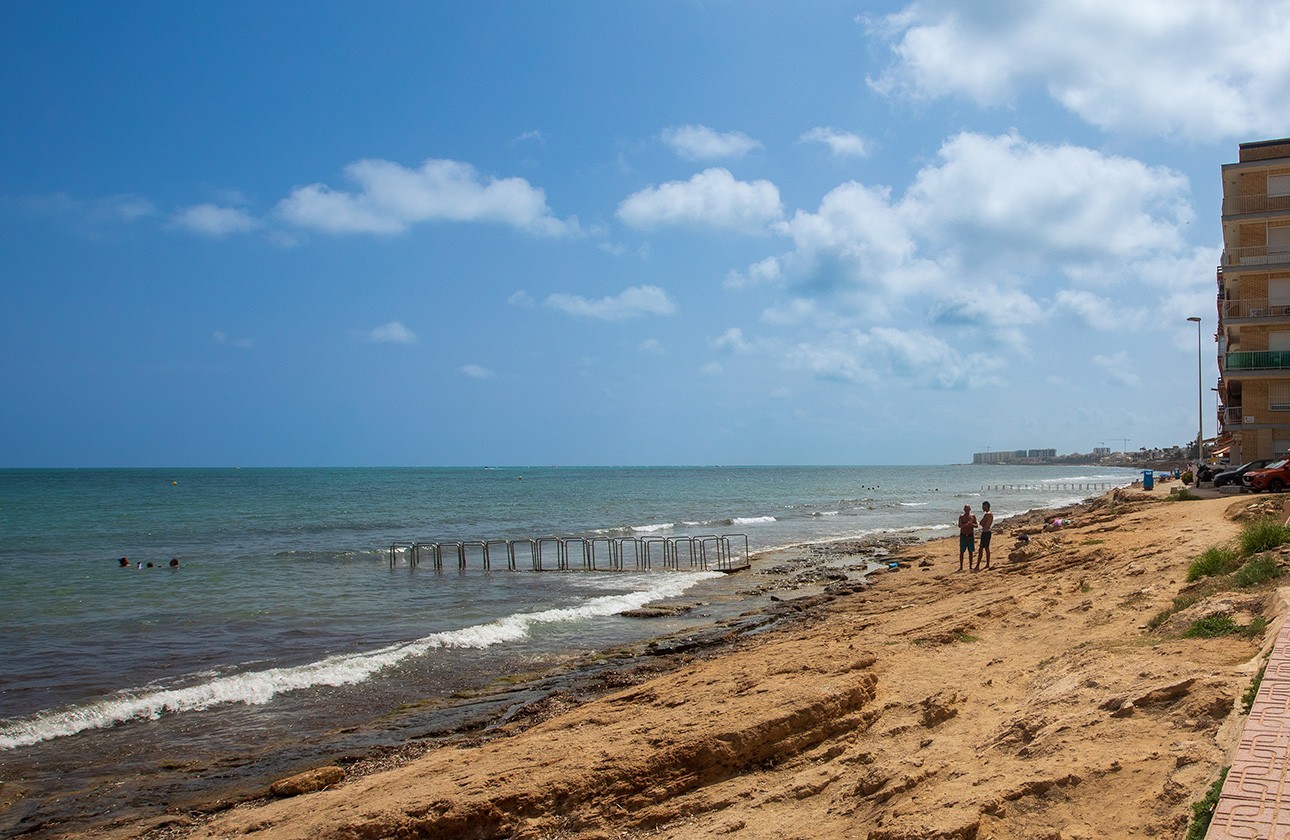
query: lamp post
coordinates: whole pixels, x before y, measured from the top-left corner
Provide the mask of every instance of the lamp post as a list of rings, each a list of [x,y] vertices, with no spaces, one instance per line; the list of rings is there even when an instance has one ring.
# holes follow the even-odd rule
[[[1202,367],[1201,332],[1201,317],[1192,316],[1186,319],[1190,322],[1195,322],[1197,326],[1198,389],[1198,425],[1197,448],[1197,475],[1203,462],[1203,432]],[[1195,479],[1198,487],[1199,480]]]

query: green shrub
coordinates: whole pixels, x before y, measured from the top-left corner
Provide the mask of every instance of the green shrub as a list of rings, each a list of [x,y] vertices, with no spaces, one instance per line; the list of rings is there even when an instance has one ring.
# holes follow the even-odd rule
[[[1170,493],[1165,500],[1171,502],[1184,501],[1193,501],[1200,500],[1202,497],[1185,488]]]
[[[1205,796],[1201,801],[1192,804],[1192,821],[1188,828],[1185,840],[1204,840],[1219,800],[1224,782],[1230,767],[1223,769],[1218,778],[1211,786]]]
[[[1192,483],[1193,473],[1189,470],[1181,473],[1180,479],[1183,484],[1188,484]]]
[[[1267,518],[1247,524],[1239,536],[1240,549],[1243,554],[1248,555],[1270,550],[1290,542],[1290,529],[1275,518]]]
[[[1229,616],[1223,615],[1217,615],[1197,620],[1182,634],[1184,638],[1214,638],[1240,632],[1242,628]]]
[[[1256,697],[1266,670],[1266,663],[1256,674],[1252,680],[1251,684],[1242,696],[1241,701],[1244,714],[1248,714]]]
[[[1252,620],[1250,624],[1243,627],[1241,631],[1243,635],[1252,638],[1257,638],[1262,636],[1266,633],[1267,627],[1267,619],[1262,616],[1258,616]]]
[[[1241,555],[1232,548],[1211,547],[1193,562],[1189,568],[1186,580],[1192,582],[1202,577],[1225,574],[1234,570],[1240,563]]]
[[[1276,561],[1269,557],[1261,556],[1250,559],[1236,571],[1234,578],[1238,587],[1247,588],[1255,586],[1280,576],[1281,571]]]

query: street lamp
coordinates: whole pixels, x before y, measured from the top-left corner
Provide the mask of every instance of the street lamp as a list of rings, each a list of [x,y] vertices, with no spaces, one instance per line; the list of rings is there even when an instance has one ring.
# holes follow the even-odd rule
[[[1197,327],[1198,389],[1198,425],[1197,448],[1197,474],[1203,462],[1203,421],[1202,380],[1201,317],[1192,316],[1186,319],[1190,322],[1195,322]]]

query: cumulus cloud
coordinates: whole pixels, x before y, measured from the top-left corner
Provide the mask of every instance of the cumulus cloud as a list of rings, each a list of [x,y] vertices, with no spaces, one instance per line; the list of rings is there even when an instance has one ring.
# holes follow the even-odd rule
[[[624,320],[645,315],[673,315],[677,310],[676,305],[663,289],[650,285],[627,288],[617,295],[591,300],[582,296],[559,293],[548,296],[545,302],[546,306],[571,315],[611,321]]]
[[[1123,304],[1085,290],[1073,290],[1063,289],[1057,293],[1055,302],[1058,309],[1066,311],[1078,317],[1082,322],[1095,329],[1106,332],[1122,330],[1138,326],[1145,322],[1147,315],[1144,311],[1131,308],[1126,308]]]
[[[244,208],[220,206],[206,203],[184,208],[176,212],[173,218],[174,224],[195,233],[213,237],[221,237],[236,233],[245,233],[258,227],[258,221]]]
[[[709,338],[708,343],[711,348],[719,350],[726,350],[738,353],[750,353],[753,347],[746,341],[740,328],[732,326],[719,336],[715,338]]]
[[[914,295],[932,295],[960,307],[964,284],[977,288],[1010,271],[1022,282],[1068,266],[1075,268],[1100,260],[1119,265],[1175,253],[1183,243],[1181,228],[1193,218],[1186,179],[1176,172],[1084,148],[1028,142],[1014,134],[995,136],[965,133],[945,141],[935,161],[922,168],[904,195],[895,197],[888,187],[849,182],[827,193],[816,212],[800,210],[779,228],[793,240],[794,250],[776,257],[774,265],[799,290],[817,298],[848,291],[861,291],[872,312]],[[1035,311],[1019,297],[1012,297],[1015,312],[1029,319]],[[761,262],[748,270],[748,277],[766,273]]]
[[[815,210],[799,210],[775,228],[791,242],[790,249],[727,275],[726,287],[766,286],[785,295],[762,311],[762,322],[773,327],[812,328],[818,335],[799,344],[789,357],[791,367],[840,381],[858,381],[864,370],[890,370],[934,388],[975,387],[998,380],[1001,358],[959,353],[955,346],[981,342],[1017,353],[1027,352],[1027,329],[1063,316],[1105,330],[1134,330],[1151,310],[1164,313],[1212,295],[1214,250],[1195,255],[1185,245],[1184,227],[1194,218],[1187,180],[1175,171],[1073,145],[1032,143],[1013,133],[994,136],[964,133],[948,139],[901,194],[886,186],[848,182],[826,193]],[[825,333],[852,336],[847,342],[819,336]]]
[[[414,344],[417,339],[415,333],[400,322],[396,320],[374,328],[368,334],[368,340],[379,343],[404,344]]]
[[[430,159],[414,170],[386,160],[371,159],[354,162],[345,168],[346,177],[357,185],[356,192],[337,190],[320,183],[297,188],[277,205],[279,215],[292,224],[335,234],[353,233],[396,234],[406,231],[412,224],[432,222],[481,222],[505,224],[539,236],[561,236],[578,232],[577,219],[561,220],[555,217],[546,202],[545,193],[522,178],[495,178],[484,176],[465,162]]]
[[[459,368],[459,372],[470,378],[483,381],[495,378],[495,374],[492,370],[476,364],[467,364]]]
[[[800,139],[804,142],[816,142],[821,143],[829,147],[833,155],[838,156],[867,157],[870,153],[867,142],[859,135],[829,127],[816,127],[801,135]]]
[[[783,210],[778,189],[773,183],[763,180],[748,182],[738,180],[725,168],[711,168],[695,175],[687,182],[676,181],[644,189],[630,196],[621,203],[618,209],[618,218],[635,229],[650,230],[666,226],[693,225],[752,233],[760,232],[782,217]]]
[[[864,342],[842,341],[834,338],[816,342],[800,342],[786,353],[785,362],[790,369],[807,372],[821,379],[853,384],[876,384],[877,375],[862,363],[859,357],[859,345]]]
[[[740,132],[730,132],[722,133],[701,125],[682,125],[665,128],[661,136],[664,142],[669,146],[682,158],[693,161],[712,160],[741,157],[754,150],[761,147],[761,143]]]
[[[1203,141],[1284,135],[1284,92],[1290,84],[1290,4],[1283,0],[1141,0],[1130,4],[1109,0],[1070,3],[1063,0],[1012,0],[993,4],[913,3],[894,15],[866,20],[872,34],[892,45],[893,63],[870,84],[882,93],[920,97],[961,96],[983,105],[1005,105],[1027,90],[1039,89],[1087,122],[1109,131],[1162,133]]]
[[[507,297],[507,303],[510,305],[525,308],[530,308],[535,306],[535,299],[525,290],[518,290]]]

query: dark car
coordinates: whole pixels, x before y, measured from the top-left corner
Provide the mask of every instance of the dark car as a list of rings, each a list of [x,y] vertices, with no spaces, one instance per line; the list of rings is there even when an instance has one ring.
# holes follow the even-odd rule
[[[1284,459],[1271,463],[1262,469],[1249,471],[1242,479],[1245,485],[1256,492],[1266,490],[1274,492],[1279,492],[1290,484],[1290,459]]]
[[[1212,480],[1215,487],[1219,487],[1227,485],[1241,485],[1243,477],[1250,471],[1261,469],[1272,463],[1273,459],[1259,459],[1244,463],[1234,468],[1226,469],[1215,474]]]

